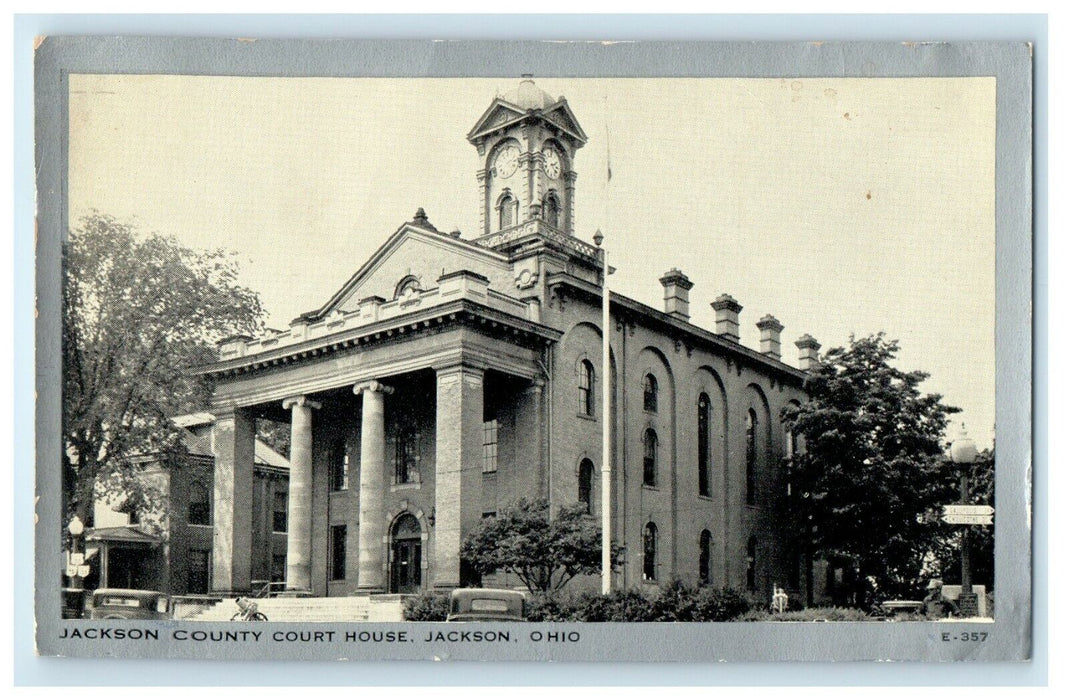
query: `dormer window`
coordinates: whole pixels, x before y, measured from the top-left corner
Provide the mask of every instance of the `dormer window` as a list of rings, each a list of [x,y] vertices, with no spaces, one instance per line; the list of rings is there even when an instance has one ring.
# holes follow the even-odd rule
[[[408,276],[401,280],[398,284],[395,291],[395,298],[403,305],[410,303],[418,299],[421,291],[419,280],[413,276]]]

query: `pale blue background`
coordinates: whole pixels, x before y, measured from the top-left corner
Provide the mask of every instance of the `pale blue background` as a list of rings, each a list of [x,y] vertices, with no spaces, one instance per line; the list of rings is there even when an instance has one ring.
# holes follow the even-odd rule
[[[1046,105],[1047,99],[1046,18],[1042,16],[617,16],[501,16],[490,19],[478,16],[45,16],[15,17],[14,209],[15,353],[14,467],[15,599],[15,682],[20,685],[215,685],[238,684],[275,685],[405,684],[418,685],[610,684],[643,685],[956,685],[1045,684],[1047,675],[1047,358]],[[33,545],[30,531],[33,491],[33,252],[31,235],[34,211],[32,37],[43,34],[297,37],[302,38],[516,39],[807,40],[1030,40],[1035,42],[1035,337],[1035,422],[1034,659],[1033,663],[937,664],[656,664],[480,664],[475,674],[472,664],[386,663],[224,663],[36,658],[32,643]]]

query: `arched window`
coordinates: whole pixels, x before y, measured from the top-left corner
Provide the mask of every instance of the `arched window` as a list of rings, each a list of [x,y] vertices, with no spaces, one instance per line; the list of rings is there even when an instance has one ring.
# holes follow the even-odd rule
[[[707,530],[702,530],[699,541],[699,582],[707,585],[710,581],[711,539],[711,533]]]
[[[656,432],[652,429],[647,429],[644,434],[643,439],[644,446],[643,461],[643,484],[647,486],[656,486],[657,468],[657,452],[658,440]]]
[[[756,569],[757,541],[755,537],[751,536],[747,543],[747,555],[746,562],[747,566],[746,573],[746,582],[747,590],[752,592],[757,590],[756,579]]]
[[[757,417],[755,411],[751,409],[747,411],[746,424],[746,503],[753,506],[756,502],[756,484],[755,479],[756,457],[756,433]]]
[[[646,374],[644,378],[643,389],[643,400],[644,410],[650,412],[657,412],[658,394],[658,387],[656,378],[651,374]]]
[[[656,581],[657,532],[657,528],[654,523],[650,522],[645,526],[643,538],[643,579],[646,581]]]
[[[506,193],[500,200],[499,205],[499,228],[504,229],[514,224],[514,214],[515,200],[510,194]]]
[[[582,360],[580,367],[579,386],[579,413],[583,415],[594,416],[594,398],[593,394],[594,374],[594,368],[592,363],[587,360]]]
[[[698,435],[698,485],[699,495],[707,497],[711,495],[710,474],[710,401],[707,394],[703,393],[699,395],[698,406],[697,427]]]
[[[579,502],[585,505],[586,511],[589,514],[593,512],[592,503],[594,465],[590,459],[583,459],[580,464],[578,479],[578,498]]]
[[[548,224],[559,229],[559,222],[560,206],[556,195],[551,192],[547,194],[543,201],[542,210],[542,218]]]
[[[190,483],[189,494],[188,515],[187,520],[190,525],[211,525],[211,502],[208,489],[205,485],[197,481]]]

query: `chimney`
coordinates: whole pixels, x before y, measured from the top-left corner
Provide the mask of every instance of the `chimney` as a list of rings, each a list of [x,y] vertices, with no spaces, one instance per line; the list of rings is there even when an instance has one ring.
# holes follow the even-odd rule
[[[760,352],[774,358],[779,359],[781,356],[781,351],[780,334],[783,329],[783,325],[773,316],[769,314],[761,318],[756,325],[760,332]]]
[[[716,313],[716,333],[735,342],[739,342],[739,313],[743,308],[730,294],[721,294],[711,305]]]
[[[820,365],[818,357],[818,351],[821,346],[819,342],[809,334],[805,334],[794,343],[799,349],[799,369],[808,372],[813,372],[817,370]]]
[[[693,283],[678,268],[672,268],[659,280],[664,288],[665,313],[685,321],[689,319],[689,290],[693,287]]]

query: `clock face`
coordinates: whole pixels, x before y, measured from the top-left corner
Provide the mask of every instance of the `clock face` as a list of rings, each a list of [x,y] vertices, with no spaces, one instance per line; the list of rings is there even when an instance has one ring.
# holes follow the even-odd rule
[[[499,177],[504,178],[509,178],[515,173],[518,167],[518,160],[520,153],[519,148],[513,144],[509,144],[502,149],[498,154],[495,160],[495,168]]]
[[[558,179],[561,174],[561,160],[556,150],[548,146],[543,149],[542,153],[544,160],[544,170],[547,176],[552,179]]]

